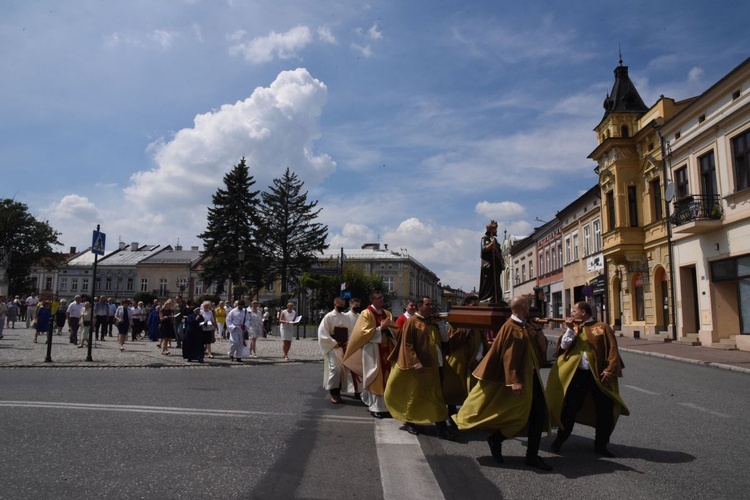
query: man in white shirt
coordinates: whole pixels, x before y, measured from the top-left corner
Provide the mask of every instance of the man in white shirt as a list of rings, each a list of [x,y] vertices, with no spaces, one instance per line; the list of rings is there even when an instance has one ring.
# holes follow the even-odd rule
[[[31,324],[34,320],[37,306],[40,301],[35,292],[31,292],[33,293],[26,299],[27,312],[26,317],[26,328],[30,328]]]
[[[250,316],[247,311],[245,301],[239,299],[238,305],[227,314],[226,321],[226,326],[229,332],[230,338],[230,342],[228,354],[233,361],[242,362],[242,358],[247,356],[249,351],[245,337],[245,333],[249,334],[250,324]]]
[[[66,316],[70,327],[70,335],[69,342],[76,345],[78,341],[78,332],[80,324],[80,319],[83,308],[82,299],[80,295],[76,295],[73,301],[69,305],[66,312]]]

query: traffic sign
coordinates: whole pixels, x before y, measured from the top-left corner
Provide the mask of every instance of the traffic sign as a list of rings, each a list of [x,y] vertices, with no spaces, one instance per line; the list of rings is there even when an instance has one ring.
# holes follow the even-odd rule
[[[106,238],[106,234],[95,230],[93,233],[91,249],[92,253],[96,255],[103,256],[105,252]]]
[[[309,270],[310,274],[315,275],[336,275],[340,274],[338,268],[314,268]]]
[[[346,299],[350,299],[352,295],[351,291],[344,291],[342,294],[342,298]]]

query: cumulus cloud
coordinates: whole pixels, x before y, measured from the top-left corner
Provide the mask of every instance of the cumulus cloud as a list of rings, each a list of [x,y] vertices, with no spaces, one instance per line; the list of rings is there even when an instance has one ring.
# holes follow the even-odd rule
[[[510,201],[496,202],[492,203],[487,201],[483,201],[476,204],[475,211],[478,213],[497,220],[504,220],[516,217],[519,217],[525,214],[525,208],[521,205],[515,202]]]
[[[284,59],[299,58],[298,51],[313,42],[312,31],[306,26],[297,26],[284,33],[277,33],[273,31],[265,37],[257,37],[249,41],[240,43],[230,46],[229,51],[230,55],[242,55],[248,61],[257,64],[271,61],[275,58]],[[245,33],[239,31],[230,35],[230,40],[239,42],[243,38]]]
[[[47,208],[46,212],[48,216],[53,216],[55,220],[67,222],[86,221],[97,220],[99,215],[99,211],[96,207],[87,197],[72,194],[65,196],[58,202]]]
[[[700,80],[704,73],[703,69],[699,67],[694,67],[689,71],[688,78],[690,82]]]
[[[289,166],[311,189],[335,170],[336,164],[327,154],[315,154],[314,143],[319,137],[319,119],[327,100],[327,87],[310,75],[306,69],[301,68],[293,71],[284,71],[267,87],[257,87],[248,98],[196,116],[192,127],[182,129],[171,138],[152,143],[147,150],[156,165],[153,169],[136,172],[123,192],[123,197],[108,196],[98,201],[99,209],[89,199],[76,195],[67,195],[48,209],[54,225],[67,233],[67,220],[103,220],[111,232],[115,227],[119,233],[143,242],[175,243],[178,237],[189,244],[197,240],[196,235],[205,230],[206,210],[216,189],[223,185],[223,176],[244,156],[256,183],[255,188],[263,191]],[[81,231],[70,225],[70,235]],[[127,201],[127,211],[122,211],[123,199]]]
[[[345,223],[340,233],[330,233],[330,248],[359,248],[364,242],[373,242],[376,238],[376,233],[365,224],[351,223]]]

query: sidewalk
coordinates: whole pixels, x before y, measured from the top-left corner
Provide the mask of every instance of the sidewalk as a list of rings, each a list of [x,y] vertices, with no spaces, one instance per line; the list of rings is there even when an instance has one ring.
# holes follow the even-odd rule
[[[617,340],[620,351],[653,356],[685,362],[710,366],[739,372],[750,373],[750,351],[728,350],[707,347],[686,345],[675,342],[662,342],[618,336]],[[554,330],[550,329],[545,331],[546,336],[556,338],[564,332],[560,329]]]
[[[231,362],[227,354],[229,342],[225,341],[212,344],[213,359],[206,357],[203,364],[194,362],[190,363],[183,359],[181,349],[175,348],[177,342],[173,341],[170,355],[162,355],[156,343],[148,340],[126,341],[124,351],[120,351],[116,335],[109,337],[103,342],[94,341],[92,351],[92,361],[86,361],[88,347],[78,348],[69,342],[65,327],[63,335],[53,335],[51,356],[52,362],[45,362],[47,351],[46,336],[39,336],[37,344],[33,343],[33,330],[17,325],[15,329],[4,328],[4,338],[0,340],[0,368],[162,368],[183,367],[192,368],[215,367],[236,368],[249,367],[261,364],[287,364],[283,359],[281,338],[277,335],[257,340],[257,358],[245,358],[242,363]],[[323,361],[316,338],[303,339],[301,335],[299,340],[293,340],[289,354],[291,362],[314,362]]]
[[[119,351],[116,336],[108,337],[105,342],[95,342],[92,351],[92,361],[86,362],[87,348],[79,348],[69,343],[66,332],[60,336],[54,335],[51,356],[52,362],[46,362],[46,337],[40,336],[37,344],[33,344],[33,331],[28,328],[4,329],[4,338],[0,340],[0,368],[126,368],[215,367],[219,366],[237,368],[252,366],[260,364],[284,364],[281,339],[275,335],[257,341],[258,358],[247,358],[240,364],[231,362],[227,355],[228,342],[218,342],[211,345],[215,358],[206,358],[204,364],[188,363],[182,358],[180,349],[173,347],[169,356],[162,355],[156,343],[146,340],[125,343],[125,351]],[[659,357],[741,372],[750,373],[750,352],[684,345],[673,342],[659,342],[627,337],[616,337],[621,351]],[[307,329],[308,338],[302,338],[303,330],[299,340],[293,340],[290,352],[291,362],[320,362],[322,358],[316,338],[308,336],[313,332]],[[555,340],[563,331],[558,329],[546,329],[545,334]]]

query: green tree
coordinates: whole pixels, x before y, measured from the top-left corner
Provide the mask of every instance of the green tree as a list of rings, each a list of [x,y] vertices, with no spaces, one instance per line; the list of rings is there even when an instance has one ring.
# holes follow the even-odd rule
[[[318,201],[307,203],[307,192],[301,193],[303,182],[287,168],[282,176],[274,180],[268,191],[262,193],[263,234],[261,240],[267,260],[266,272],[269,279],[280,278],[282,298],[288,296],[290,291],[288,285],[290,279],[300,279],[316,260],[319,253],[327,248],[327,226],[316,222],[321,209],[316,209]]]
[[[262,254],[257,242],[261,219],[258,214],[259,200],[259,190],[250,190],[255,184],[243,157],[239,163],[223,177],[225,188],[219,188],[212,197],[213,206],[208,207],[207,227],[205,231],[197,236],[204,241],[204,253],[208,256],[203,263],[201,277],[208,287],[214,282],[219,284],[219,292],[223,292],[224,281],[228,278],[237,283],[242,279],[255,281],[258,287],[263,284],[262,274],[263,268]]]
[[[27,205],[11,199],[3,199],[0,203],[0,247],[6,256],[8,266],[7,275],[10,295],[25,293],[31,291],[31,284],[29,278],[31,267],[36,264],[42,263],[45,267],[54,268],[61,262],[62,256],[53,250],[52,245],[62,245],[58,239],[59,233],[52,228],[47,221],[39,221],[29,213]]]
[[[352,297],[360,298],[364,307],[369,304],[369,294],[375,291],[384,292],[384,298],[389,302],[382,276],[375,274],[367,274],[361,268],[354,266],[346,266],[342,280],[346,283],[346,289],[350,292]],[[331,309],[333,298],[341,295],[339,276],[323,275],[316,275],[305,272],[301,285],[313,291],[312,308],[317,309]]]

